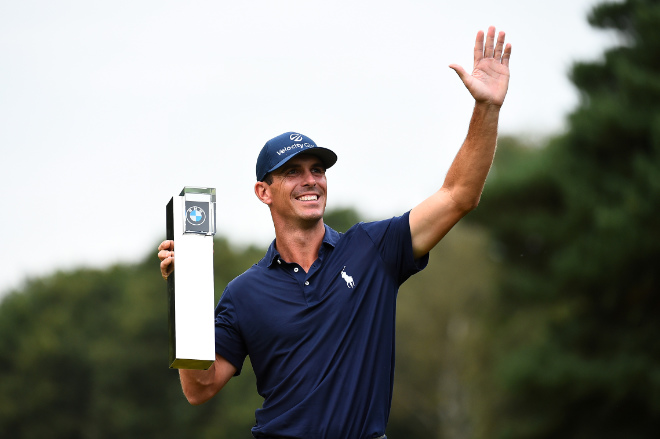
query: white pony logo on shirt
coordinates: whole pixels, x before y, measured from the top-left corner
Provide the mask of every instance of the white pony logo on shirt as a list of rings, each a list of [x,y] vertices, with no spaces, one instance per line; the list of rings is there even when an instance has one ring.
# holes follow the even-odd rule
[[[341,274],[342,278],[346,281],[348,288],[354,288],[355,286],[354,280],[352,276],[348,275],[345,270],[346,268],[346,266],[345,265],[341,272]]]

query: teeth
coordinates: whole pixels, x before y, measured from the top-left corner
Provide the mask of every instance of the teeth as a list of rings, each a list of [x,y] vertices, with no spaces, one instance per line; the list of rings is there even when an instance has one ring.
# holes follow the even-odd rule
[[[318,197],[315,195],[310,195],[306,196],[303,196],[299,198],[299,200],[304,201],[316,201]]]

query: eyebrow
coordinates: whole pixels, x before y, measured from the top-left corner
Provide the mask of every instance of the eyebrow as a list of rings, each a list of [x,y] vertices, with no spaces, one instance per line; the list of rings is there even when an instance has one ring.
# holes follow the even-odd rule
[[[288,170],[296,168],[302,168],[303,166],[299,163],[293,163],[287,162],[279,168],[278,168],[277,172],[279,173],[283,173],[287,171]],[[311,167],[314,168],[318,167],[323,169],[325,172],[326,168],[325,166],[321,160],[317,160],[311,164]]]

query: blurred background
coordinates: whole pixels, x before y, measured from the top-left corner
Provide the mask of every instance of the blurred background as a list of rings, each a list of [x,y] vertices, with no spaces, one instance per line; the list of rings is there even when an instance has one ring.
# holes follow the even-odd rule
[[[401,214],[438,189],[466,132],[473,101],[448,64],[456,62],[470,70],[475,32],[495,24],[513,45],[511,87],[502,113],[498,152],[480,205],[433,250],[429,267],[403,285],[398,302],[396,382],[388,438],[652,438],[660,431],[660,314],[659,286],[660,232],[656,224],[660,190],[660,1],[628,0],[611,3],[560,0],[551,4],[478,1],[464,4],[428,1],[284,2],[29,1],[0,3],[0,146],[2,153],[0,288],[0,436],[23,438],[187,437],[212,438],[248,437],[260,401],[249,367],[209,404],[191,408],[182,396],[176,371],[167,369],[166,287],[159,274],[155,248],[164,237],[165,203],[186,184],[218,188],[218,234],[215,245],[216,300],[227,282],[258,260],[274,235],[268,211],[253,195],[255,157],[266,140],[285,131],[299,131],[339,153],[339,163],[329,171],[328,224],[343,231],[356,222]]]

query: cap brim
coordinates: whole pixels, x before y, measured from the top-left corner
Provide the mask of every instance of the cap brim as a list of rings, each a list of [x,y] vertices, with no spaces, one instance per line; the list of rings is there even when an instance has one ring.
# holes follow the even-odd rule
[[[326,169],[330,168],[335,164],[337,160],[337,156],[334,152],[329,149],[321,147],[314,147],[301,150],[295,153],[288,156],[276,164],[266,172],[269,173],[274,171],[279,168],[291,159],[296,156],[300,154],[308,154],[317,156],[321,159]]]

